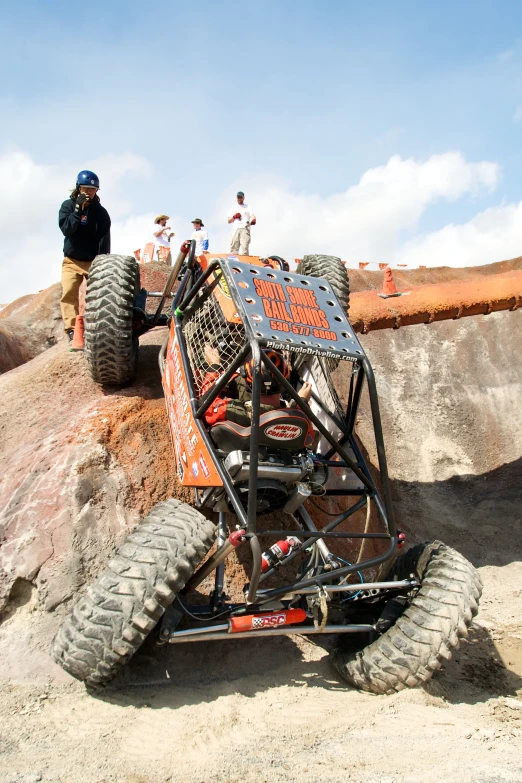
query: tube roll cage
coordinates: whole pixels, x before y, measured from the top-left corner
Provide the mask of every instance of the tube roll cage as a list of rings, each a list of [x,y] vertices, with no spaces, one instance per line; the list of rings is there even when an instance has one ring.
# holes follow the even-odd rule
[[[349,574],[381,565],[393,555],[398,547],[375,379],[370,363],[365,355],[353,361],[356,368],[355,387],[349,397],[342,437],[337,441],[263,351],[266,340],[257,338],[252,329],[241,301],[233,297],[245,329],[246,341],[244,347],[211,388],[198,400],[196,395],[182,327],[184,313],[192,312],[198,308],[198,295],[214,271],[220,267],[220,259],[216,259],[184,296],[191,270],[190,263],[172,307],[172,315],[179,344],[193,414],[200,434],[213,458],[216,469],[235,512],[250,544],[253,558],[253,567],[246,604],[262,605],[286,594],[326,582],[343,578]],[[325,456],[316,461],[329,463],[335,454],[362,482],[363,490],[333,490],[328,494],[337,495],[349,494],[361,496],[357,502],[315,534],[306,529],[278,531],[256,531],[261,381],[261,363],[273,374],[290,397],[332,447]],[[264,591],[262,595],[257,595],[261,576],[261,549],[258,537],[280,533],[290,536],[296,536],[307,544],[328,538],[383,539],[389,542],[386,552],[378,556],[278,588]],[[249,355],[252,356],[252,419],[250,443],[249,482],[248,503],[246,511],[229,476],[203,421],[205,413]],[[354,424],[365,378],[368,384],[371,410],[383,495],[382,499],[373,481],[354,437]],[[368,498],[375,503],[378,515],[386,533],[333,533],[333,529],[366,504]],[[332,420],[336,417],[321,401],[316,399],[322,408]],[[355,462],[345,448],[347,442],[356,456]],[[209,496],[208,490],[198,507],[202,508]],[[208,295],[208,287],[201,295],[204,301]]]

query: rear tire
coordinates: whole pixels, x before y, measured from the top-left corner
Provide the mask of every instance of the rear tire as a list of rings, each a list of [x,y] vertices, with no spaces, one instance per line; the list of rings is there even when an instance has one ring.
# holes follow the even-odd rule
[[[74,677],[93,687],[99,687],[109,682],[140,647],[212,546],[215,533],[215,525],[196,510],[175,498],[157,505],[126,539],[97,581],[90,586],[59,630],[54,640],[51,653],[55,661]]]
[[[297,266],[297,273],[306,276],[318,277],[326,279],[332,288],[338,299],[344,311],[348,313],[349,307],[350,287],[348,273],[341,259],[337,257],[325,255],[316,254],[314,255],[306,255],[299,262]]]
[[[357,652],[340,647],[332,653],[333,665],[342,678],[359,689],[377,694],[389,694],[428,681],[459,645],[460,640],[467,637],[469,627],[478,610],[478,603],[482,590],[482,584],[477,571],[462,555],[439,541],[417,545],[397,560],[385,581],[404,579],[414,572],[422,584],[403,613],[389,629],[368,646]]]
[[[317,255],[305,255],[297,266],[297,273],[305,276],[320,277],[327,280],[345,312],[348,313],[349,307],[350,288],[347,270],[340,258],[332,256],[316,254]],[[330,375],[338,366],[340,360],[315,357],[309,357],[299,354],[292,357],[292,365],[297,371],[307,364],[316,386],[318,395],[330,410],[342,418],[343,414],[342,407]]]
[[[103,255],[97,257],[92,263],[87,283],[85,314],[85,357],[92,377],[95,382],[105,386],[120,386],[130,382],[135,376],[137,365],[139,341],[133,327],[133,315],[135,298],[140,290],[140,279],[139,266],[136,260],[130,256],[112,255]]]

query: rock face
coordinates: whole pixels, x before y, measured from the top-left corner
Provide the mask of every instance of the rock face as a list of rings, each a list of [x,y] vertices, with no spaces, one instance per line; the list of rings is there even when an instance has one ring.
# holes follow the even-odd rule
[[[0,373],[6,372],[25,363],[54,344],[63,337],[63,326],[61,319],[59,300],[61,295],[61,284],[56,284],[36,294],[22,297],[7,305],[0,312]]]
[[[70,597],[96,570],[126,531],[159,500],[180,492],[171,467],[171,449],[157,363],[158,345],[164,337],[164,329],[150,335],[154,343],[142,345],[140,373],[132,389],[106,395],[93,383],[88,375],[82,354],[71,354],[64,343],[55,346],[25,365],[0,378],[1,399],[0,434],[2,464],[6,466],[0,481],[0,494],[3,510],[0,517],[0,611],[4,608],[14,587],[16,593],[24,581],[36,584],[39,604],[49,610]]]
[[[520,534],[522,530],[522,371],[519,354],[522,337],[522,309],[437,323],[371,333],[361,338],[376,374],[389,468],[398,522],[418,540],[439,538],[459,549],[476,563],[500,565],[521,557]],[[362,405],[358,433],[374,461],[367,406]]]

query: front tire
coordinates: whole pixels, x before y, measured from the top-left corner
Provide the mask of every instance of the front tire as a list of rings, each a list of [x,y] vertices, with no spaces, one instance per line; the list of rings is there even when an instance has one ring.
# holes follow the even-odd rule
[[[421,586],[411,599],[406,609],[390,628],[367,647],[356,652],[340,647],[332,653],[332,664],[344,680],[359,689],[377,694],[389,694],[428,681],[459,645],[460,640],[467,637],[469,627],[478,610],[478,603],[482,590],[482,584],[477,571],[462,555],[439,541],[417,545],[397,560],[386,580],[406,578],[414,572],[421,581]]]
[[[91,585],[60,628],[54,640],[51,653],[55,661],[74,677],[93,687],[103,686],[109,682],[140,647],[212,546],[215,534],[215,525],[196,510],[175,498],[157,505],[126,539],[97,581]]]
[[[93,380],[104,386],[121,386],[131,381],[136,374],[139,340],[133,328],[134,301],[140,289],[140,279],[139,266],[136,260],[130,256],[112,255],[102,255],[95,258],[90,269],[87,284],[85,314],[85,357]]]

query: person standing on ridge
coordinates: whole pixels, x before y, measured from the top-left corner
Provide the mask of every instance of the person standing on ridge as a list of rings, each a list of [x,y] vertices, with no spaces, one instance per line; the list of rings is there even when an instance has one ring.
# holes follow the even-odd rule
[[[204,225],[201,219],[198,218],[191,221],[194,228],[191,238],[196,241],[196,248],[195,253],[196,257],[200,256],[203,252],[207,252],[209,247],[209,242],[207,230],[204,230]]]
[[[83,278],[88,276],[91,264],[97,255],[110,253],[110,233],[111,221],[107,210],[101,206],[97,193],[99,189],[99,178],[92,171],[84,170],[77,175],[75,187],[70,197],[63,202],[59,211],[59,226],[65,237],[64,246],[64,258],[62,264],[62,287],[61,310],[65,331],[70,342],[72,341],[76,319],[79,313],[79,291]]]
[[[156,216],[154,223],[153,236],[153,240],[156,246],[165,247],[170,250],[170,240],[175,234],[167,224],[167,222],[170,218],[164,214]]]
[[[250,243],[250,226],[256,225],[256,219],[254,211],[251,205],[246,204],[244,200],[244,193],[240,190],[237,194],[237,205],[231,208],[227,217],[228,223],[232,225],[233,232],[231,241],[230,252],[248,256]]]

